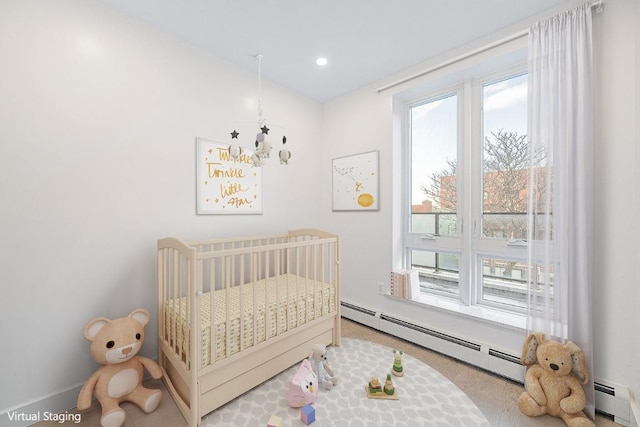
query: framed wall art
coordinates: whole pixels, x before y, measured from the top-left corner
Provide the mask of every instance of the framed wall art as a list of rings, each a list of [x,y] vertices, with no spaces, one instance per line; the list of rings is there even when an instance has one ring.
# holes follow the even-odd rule
[[[374,211],[379,209],[379,178],[378,174],[379,164],[379,151],[373,151],[332,159],[332,175],[333,179],[332,192],[332,211]]]
[[[196,153],[197,158],[196,171],[196,206],[197,214],[262,214],[262,167],[252,167],[251,157],[253,153],[252,149],[243,147],[239,158],[235,159],[231,158],[229,151],[229,145],[200,138],[196,138]]]

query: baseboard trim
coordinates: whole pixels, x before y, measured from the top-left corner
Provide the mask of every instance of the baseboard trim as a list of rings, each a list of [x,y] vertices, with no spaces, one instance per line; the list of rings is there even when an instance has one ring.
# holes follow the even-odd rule
[[[630,413],[631,417],[630,422],[630,427],[640,427],[640,408],[634,397],[632,396],[630,400],[630,406],[631,410]]]
[[[0,427],[24,427],[29,426],[38,422],[48,420],[53,421],[58,419],[72,409],[76,407],[78,397],[82,384],[60,391],[43,397],[29,403],[11,408],[0,414]],[[68,422],[74,423],[73,420]]]
[[[445,331],[436,331],[424,325],[419,325],[414,322],[408,321],[351,303],[342,302],[341,315],[346,318],[388,334],[393,335],[473,366],[522,384],[524,383],[524,367],[519,363],[520,356],[492,348],[488,343],[475,343],[463,337],[458,337]],[[615,422],[624,426],[633,426],[638,427],[638,407],[635,402],[632,408],[629,390],[626,386],[595,378],[595,407],[597,411],[612,417]]]
[[[81,389],[84,383],[81,383],[60,391],[49,394],[37,399],[5,409],[0,414],[0,427],[27,427],[41,421],[53,421],[59,424],[61,419],[69,420],[60,425],[77,424],[76,420],[62,417],[72,417],[77,414],[71,412],[77,408],[77,400]],[[146,371],[143,380],[144,382],[152,378]],[[157,358],[152,359],[157,362]]]
[[[379,317],[375,311],[367,308],[348,303],[343,301],[341,304],[341,316],[354,321],[373,328],[379,330],[380,328],[380,321]]]
[[[631,401],[629,391],[627,387],[604,380],[598,378],[594,378],[595,394],[595,401],[596,411],[606,414],[611,416],[615,422],[624,426],[631,426]]]

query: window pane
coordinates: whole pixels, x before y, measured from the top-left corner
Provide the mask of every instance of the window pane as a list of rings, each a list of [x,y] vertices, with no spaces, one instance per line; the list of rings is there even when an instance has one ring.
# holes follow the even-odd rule
[[[527,187],[529,172],[529,142],[527,136],[527,75],[525,74],[483,86],[483,221],[483,236],[490,237],[512,239],[527,239],[526,218],[528,199]]]
[[[527,308],[528,293],[526,284],[528,263],[524,260],[516,260],[496,258],[481,258],[482,268],[482,301],[507,305],[523,309]],[[533,294],[529,303],[540,311],[551,309],[553,312],[553,267],[536,264],[536,269],[532,271],[533,279]],[[546,308],[539,305],[544,303],[543,294],[543,284],[547,279],[549,283],[549,299],[551,307]],[[548,275],[545,270],[549,270]]]
[[[415,233],[428,233],[444,235],[456,235],[456,213],[425,212],[415,211],[412,213],[411,224],[411,230]]]
[[[420,286],[421,291],[438,291],[447,294],[459,296],[459,256],[455,254],[420,250],[411,250],[411,269],[418,269]]]
[[[454,94],[449,96],[414,106],[410,108],[411,132],[411,205],[412,218],[410,233],[429,233],[445,235],[456,235],[457,183],[457,110],[458,96]]]
[[[527,265],[526,261],[522,261],[494,258],[482,258],[482,300],[485,302],[490,302],[509,305],[522,308],[526,308],[527,291],[526,281]]]
[[[553,315],[555,306],[554,291],[554,268],[552,264],[536,264],[536,269],[530,273],[533,275],[532,282],[535,283],[532,294],[529,301],[530,308],[541,314],[546,313]]]

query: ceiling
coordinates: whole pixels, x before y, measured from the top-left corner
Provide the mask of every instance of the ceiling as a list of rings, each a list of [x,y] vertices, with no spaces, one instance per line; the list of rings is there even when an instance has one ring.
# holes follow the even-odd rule
[[[465,44],[565,2],[565,0],[191,0],[100,0],[104,3],[194,44],[229,62],[257,72],[256,54],[262,54],[262,77],[322,103],[392,75],[446,51]],[[316,66],[315,59],[320,56],[326,57],[329,62],[325,67]]]

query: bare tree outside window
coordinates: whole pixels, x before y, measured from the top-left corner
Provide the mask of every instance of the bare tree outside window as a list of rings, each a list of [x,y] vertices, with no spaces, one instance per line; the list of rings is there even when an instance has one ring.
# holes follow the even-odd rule
[[[457,160],[446,159],[447,168],[431,173],[429,184],[424,184],[420,185],[420,189],[431,202],[435,212],[446,212],[450,213],[456,211],[457,203]]]
[[[526,134],[522,136],[516,132],[500,129],[490,133],[490,137],[485,137],[483,162],[484,166],[483,184],[483,230],[484,236],[515,239],[526,239],[529,171],[530,149]],[[432,173],[427,184],[420,185],[420,189],[432,203],[434,212],[455,212],[457,203],[457,161],[448,159],[446,168]],[[535,199],[542,200],[545,196],[545,165],[546,156],[541,151],[535,154],[540,164],[537,171],[541,177],[536,180]]]

